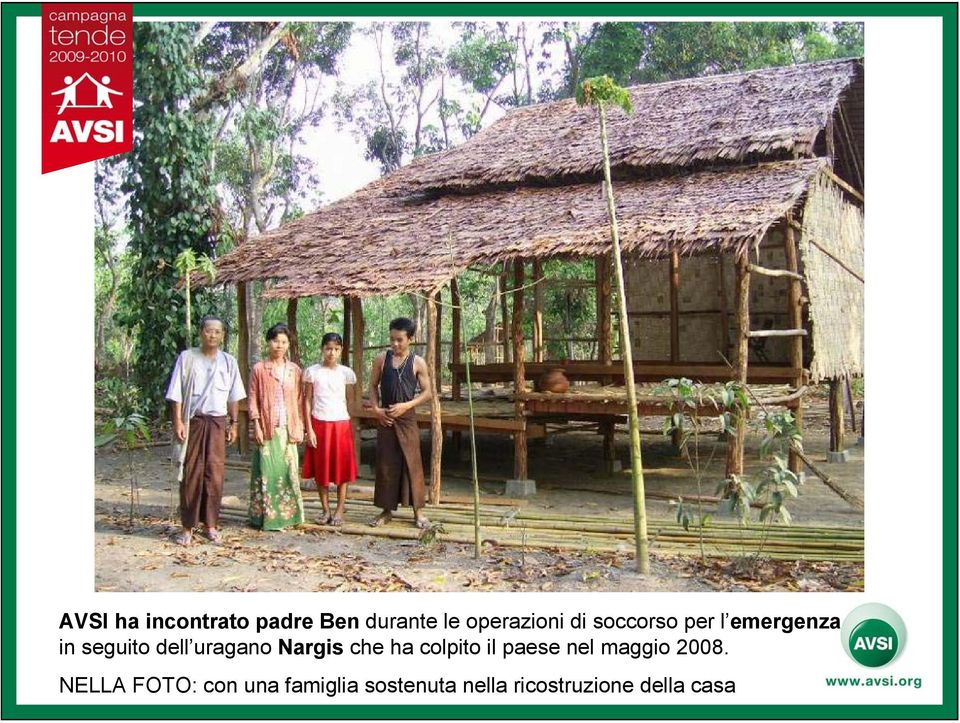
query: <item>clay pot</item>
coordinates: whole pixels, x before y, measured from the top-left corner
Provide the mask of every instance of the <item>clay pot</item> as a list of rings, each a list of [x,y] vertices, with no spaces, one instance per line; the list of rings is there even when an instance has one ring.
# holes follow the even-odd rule
[[[563,393],[569,391],[570,383],[562,368],[555,368],[549,370],[540,376],[537,382],[537,390],[540,392]]]

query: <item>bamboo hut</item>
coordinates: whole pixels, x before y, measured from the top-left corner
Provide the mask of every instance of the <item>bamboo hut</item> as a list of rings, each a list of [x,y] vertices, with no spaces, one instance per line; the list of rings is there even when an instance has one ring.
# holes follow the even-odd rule
[[[681,376],[706,382],[730,380],[779,386],[772,401],[800,412],[803,393],[809,383],[863,374],[863,62],[850,59],[632,87],[633,115],[611,114],[609,125],[611,159],[623,250],[628,260],[627,293],[637,381],[650,383]],[[608,221],[603,197],[599,134],[596,112],[568,100],[516,109],[460,146],[415,161],[343,199],[248,242],[218,261],[218,284],[271,280],[271,296],[291,299],[318,294],[342,296],[352,322],[352,365],[363,380],[363,298],[417,291],[428,298],[428,367],[436,374],[441,311],[435,299],[446,284],[457,301],[457,277],[469,268],[508,264],[512,275],[509,361],[472,367],[472,380],[510,382],[509,407],[483,412],[477,429],[513,435],[516,480],[527,479],[527,439],[544,434],[544,420],[593,419],[603,433],[605,456],[612,454],[615,422],[625,413],[621,367],[614,364]],[[528,381],[559,365],[544,358],[542,300],[528,287],[541,276],[545,259],[594,259],[598,311],[596,360],[560,363],[570,381],[586,382],[561,395],[530,391]],[[465,415],[436,398],[423,422],[433,430],[432,500],[439,497],[442,429],[465,429]],[[459,400],[462,381],[458,308],[448,310],[453,334],[451,404]],[[743,469],[743,435],[730,435],[728,473]],[[639,402],[643,414],[665,414],[665,400],[647,395]],[[522,325],[526,313],[533,319],[532,355],[527,360]],[[843,449],[841,423],[832,448]]]

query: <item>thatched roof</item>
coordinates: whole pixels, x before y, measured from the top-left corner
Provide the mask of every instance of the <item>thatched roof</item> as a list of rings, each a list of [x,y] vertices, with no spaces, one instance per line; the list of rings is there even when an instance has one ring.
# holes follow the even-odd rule
[[[612,166],[623,175],[732,162],[812,155],[814,144],[843,95],[850,106],[845,113],[853,127],[854,141],[862,147],[862,126],[856,120],[862,116],[863,63],[860,59],[847,59],[630,87],[635,112],[629,116],[618,110],[609,112],[609,131]],[[462,145],[436,155],[416,160],[407,167],[405,190],[446,191],[496,185],[529,183],[554,184],[566,179],[598,178],[601,171],[598,152],[600,141],[595,109],[578,107],[573,99],[515,109]]]
[[[336,295],[367,296],[433,289],[471,266],[515,258],[597,255],[609,251],[609,233],[601,182],[598,126],[594,111],[565,101],[518,109],[457,148],[417,160],[348,197],[248,242],[218,261],[218,283],[273,279],[281,282],[268,294],[276,296]],[[615,168],[615,185],[624,251],[652,257],[678,249],[686,255],[714,249],[741,252],[796,203],[824,161],[817,159],[785,160],[822,151],[824,127],[839,104],[853,104],[847,115],[862,149],[862,60],[844,60],[632,87],[635,114],[611,117],[610,142]]]
[[[600,182],[553,187],[527,187],[468,196],[450,195],[427,201],[413,201],[368,189],[252,241],[219,261],[218,283],[270,278],[281,279],[270,296],[347,295],[360,297],[432,289],[474,265],[490,264],[504,259],[564,256],[596,256],[609,252],[609,224]],[[717,249],[739,253],[759,241],[767,229],[797,203],[825,162],[817,158],[701,172],[668,178],[616,182],[615,189],[623,252],[648,257],[663,255],[675,249],[686,255]]]

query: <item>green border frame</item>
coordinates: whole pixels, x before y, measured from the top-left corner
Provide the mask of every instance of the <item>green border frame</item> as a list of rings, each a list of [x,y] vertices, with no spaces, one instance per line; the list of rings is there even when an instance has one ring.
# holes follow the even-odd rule
[[[134,3],[134,17],[226,15],[230,17],[270,16],[463,17],[521,16],[572,17],[608,15],[754,17],[816,15],[871,17],[940,17],[943,21],[943,420],[943,700],[940,705],[584,705],[167,705],[21,705],[16,703],[16,575],[17,489],[16,444],[12,434],[3,438],[2,474],[9,484],[3,485],[0,539],[2,546],[2,653],[1,714],[4,719],[436,719],[720,719],[957,719],[957,480],[958,464],[956,403],[958,362],[957,269],[958,258],[957,91],[957,5],[950,3],[661,3],[639,4],[599,3],[477,3],[444,5],[428,3],[253,3]],[[9,190],[16,185],[16,18],[41,16],[40,3],[6,3],[0,9],[3,69],[0,96],[5,109],[0,126],[2,184]],[[2,299],[2,343],[8,350],[16,347],[16,194],[8,192],[2,196]],[[17,400],[14,355],[5,354],[2,363],[2,414],[7,423],[15,425]]]

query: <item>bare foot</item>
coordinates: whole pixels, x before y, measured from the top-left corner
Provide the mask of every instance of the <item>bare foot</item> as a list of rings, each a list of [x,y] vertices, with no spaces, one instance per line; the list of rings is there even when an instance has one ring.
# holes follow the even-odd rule
[[[384,525],[389,522],[392,518],[392,512],[388,510],[385,510],[373,520],[368,524],[372,527],[380,527]]]
[[[173,542],[181,546],[187,546],[191,544],[192,538],[192,531],[186,530],[182,530],[172,538]]]
[[[422,515],[416,515],[414,521],[415,526],[419,529],[427,529],[431,524],[428,518]]]

